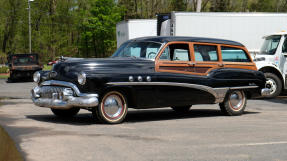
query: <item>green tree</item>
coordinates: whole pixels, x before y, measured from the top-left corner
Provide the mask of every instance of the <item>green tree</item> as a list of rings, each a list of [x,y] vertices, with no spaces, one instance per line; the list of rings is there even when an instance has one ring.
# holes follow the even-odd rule
[[[84,21],[82,25],[81,44],[80,48],[85,52],[87,57],[91,56],[94,57],[104,57],[110,54],[116,47],[116,23],[120,21],[122,16],[122,10],[115,4],[114,0],[92,0],[90,4],[91,4],[89,11],[90,15]]]

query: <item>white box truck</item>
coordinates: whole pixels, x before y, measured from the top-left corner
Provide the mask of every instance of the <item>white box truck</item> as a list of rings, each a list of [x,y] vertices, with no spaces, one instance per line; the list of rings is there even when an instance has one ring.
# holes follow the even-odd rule
[[[117,40],[117,47],[118,47],[123,43],[128,40],[135,38],[149,36],[157,36],[157,20],[155,19],[135,19],[131,20],[123,21],[119,22],[116,26]]]
[[[163,21],[160,26],[161,28],[160,30],[161,36],[167,35],[168,36],[187,36],[200,37],[219,38],[237,41],[240,42],[246,46],[248,50],[253,51],[258,51],[263,41],[262,37],[269,33],[278,32],[287,29],[287,14],[283,13],[233,13],[207,12],[203,13],[185,12],[170,12],[170,19]]]

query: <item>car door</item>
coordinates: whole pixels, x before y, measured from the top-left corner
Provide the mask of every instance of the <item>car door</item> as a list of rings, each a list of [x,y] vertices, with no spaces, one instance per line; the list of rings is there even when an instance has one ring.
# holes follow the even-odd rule
[[[179,73],[183,74],[193,72],[193,70],[191,62],[190,47],[190,43],[188,42],[170,42],[172,43],[167,43],[162,51],[156,60],[156,71],[159,72]]]
[[[192,59],[194,60],[193,65],[194,74],[199,75],[207,75],[209,71],[210,71],[217,68],[223,67],[223,65],[224,64],[220,63],[219,49],[219,45],[215,44],[205,43],[192,43]]]
[[[191,59],[190,46],[190,42],[173,42],[165,45],[162,51],[156,59],[156,72],[158,72],[158,81],[163,82],[183,82],[183,79],[185,79],[187,74],[193,74],[193,65]],[[189,104],[192,97],[188,97],[192,91],[191,89],[175,86],[168,86],[162,85],[164,86],[157,86],[157,93],[156,93],[159,105],[161,106],[184,105]]]

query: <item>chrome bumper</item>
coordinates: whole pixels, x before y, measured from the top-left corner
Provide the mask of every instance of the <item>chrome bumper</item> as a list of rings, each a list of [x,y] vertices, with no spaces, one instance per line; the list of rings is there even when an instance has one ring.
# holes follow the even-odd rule
[[[261,89],[261,96],[266,96],[270,95],[271,91],[272,90],[268,88],[265,88]]]
[[[46,81],[42,83],[38,86],[32,89],[31,92],[32,100],[34,104],[41,107],[45,107],[57,109],[69,109],[73,107],[78,107],[85,108],[94,107],[98,105],[98,94],[89,94],[81,93],[77,87],[77,86],[69,82],[50,80],[51,81]]]

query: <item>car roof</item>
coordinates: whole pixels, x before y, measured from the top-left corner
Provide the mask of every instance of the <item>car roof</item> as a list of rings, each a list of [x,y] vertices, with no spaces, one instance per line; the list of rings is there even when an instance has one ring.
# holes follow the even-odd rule
[[[149,37],[142,37],[129,40],[130,41],[151,41],[163,43],[175,41],[179,41],[196,42],[212,43],[221,44],[233,45],[240,46],[244,46],[244,45],[238,42],[229,40],[221,39],[212,38],[196,37],[192,37],[174,36],[153,36]]]

